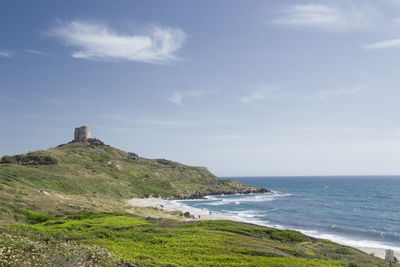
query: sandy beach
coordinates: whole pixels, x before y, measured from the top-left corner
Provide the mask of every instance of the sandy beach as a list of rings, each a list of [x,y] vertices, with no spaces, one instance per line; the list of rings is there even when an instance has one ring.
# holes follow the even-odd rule
[[[213,213],[210,215],[208,210],[195,208],[179,203],[175,200],[167,200],[159,198],[136,198],[128,200],[128,204],[129,204],[135,207],[149,207],[161,209],[168,211],[174,211],[189,212],[194,215],[196,220],[232,220],[241,221],[232,217],[223,215],[217,213]],[[385,257],[385,248],[373,248],[369,247],[353,246],[356,248],[364,252],[369,254],[373,254],[377,257],[384,259]],[[400,251],[394,251],[395,257],[400,258]],[[187,220],[193,220],[192,218]],[[348,245],[347,243],[342,245]]]
[[[129,199],[127,203],[135,207],[151,207],[161,209],[168,211],[174,211],[189,212],[190,214],[195,216],[195,219],[199,220],[234,220],[228,216],[224,216],[217,213],[211,213],[211,216],[208,210],[203,209],[199,209],[191,207],[181,204],[174,200],[167,200],[159,198],[144,198],[146,199],[139,198]]]
[[[384,259],[385,259],[386,251],[386,249],[380,248],[375,248],[359,247],[355,247],[358,249],[364,252],[369,254],[373,254],[377,257]],[[400,259],[400,251],[394,251],[394,254],[397,259]]]

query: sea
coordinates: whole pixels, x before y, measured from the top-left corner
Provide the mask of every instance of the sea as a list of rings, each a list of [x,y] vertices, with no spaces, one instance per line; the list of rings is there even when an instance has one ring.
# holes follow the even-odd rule
[[[208,196],[204,199],[198,200],[181,200],[176,204],[188,206],[194,209],[200,209],[218,215],[228,216],[235,220],[282,229],[292,229],[314,237],[326,239],[343,244],[356,247],[362,247],[400,250],[400,176],[331,176],[329,177],[232,177],[235,179],[247,184],[272,190],[272,193],[261,194]]]

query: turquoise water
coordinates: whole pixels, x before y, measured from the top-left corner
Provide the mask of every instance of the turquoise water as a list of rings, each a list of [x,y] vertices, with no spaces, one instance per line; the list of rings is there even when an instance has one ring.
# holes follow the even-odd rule
[[[233,178],[248,184],[273,190],[275,193],[267,194],[235,195],[225,196],[211,196],[204,200],[198,200],[178,201],[182,204],[220,214],[227,215],[240,220],[252,223],[286,229],[295,229],[309,235],[334,241],[353,246],[400,249],[400,176],[372,176],[366,177],[342,176],[340,177],[249,177]]]

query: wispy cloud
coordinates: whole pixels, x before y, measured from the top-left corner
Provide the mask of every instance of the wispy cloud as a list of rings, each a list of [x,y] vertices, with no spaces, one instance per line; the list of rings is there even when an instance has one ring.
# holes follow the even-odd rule
[[[331,127],[323,126],[319,126],[305,125],[307,126],[299,127],[283,128],[277,129],[283,131],[308,132],[318,132],[345,133],[355,133],[369,131],[373,130],[374,129],[367,128],[363,128],[351,126],[337,126]]]
[[[23,52],[26,53],[35,55],[44,56],[48,56],[49,54],[45,52],[37,50],[31,49],[24,49]]]
[[[305,26],[331,30],[345,30],[365,28],[371,25],[379,15],[376,10],[365,5],[363,6],[353,6],[339,7],[320,4],[298,4],[285,7],[281,12],[281,16],[274,21],[273,23],[291,26]]]
[[[177,105],[182,105],[183,98],[183,94],[178,92],[174,92],[172,96],[167,97],[166,99],[172,103],[176,104]]]
[[[130,116],[119,114],[102,114],[101,118],[115,122],[121,123],[126,126],[128,125],[132,126],[135,125],[140,128],[146,127],[158,129],[161,128],[185,128],[204,127],[208,127],[218,125],[231,125],[238,124],[238,121],[230,119],[222,118],[217,118],[199,119],[195,118],[189,119],[179,119],[157,118],[143,118],[137,119]]]
[[[0,51],[0,57],[4,57],[8,58],[12,57],[12,53],[7,51]]]
[[[185,138],[187,138],[193,141],[208,142],[236,142],[239,140],[245,139],[246,137],[242,135],[236,134],[222,134],[220,135],[195,135],[185,136]]]
[[[59,105],[63,105],[64,103],[64,101],[63,100],[50,97],[43,96],[41,99],[42,101],[42,103],[46,104]]]
[[[319,100],[328,101],[334,98],[336,98],[344,96],[354,96],[359,94],[365,90],[365,86],[355,86],[355,87],[343,89],[329,90],[323,90],[317,91],[311,94],[304,97],[305,100]]]
[[[166,100],[177,105],[178,105],[182,106],[184,98],[190,97],[193,98],[201,98],[207,95],[219,92],[221,90],[217,89],[213,89],[211,90],[193,90],[189,91],[175,92],[171,95],[167,97],[166,96]]]
[[[379,42],[371,44],[366,45],[364,46],[366,50],[377,49],[394,48],[399,48],[400,46],[400,38],[398,39],[394,39],[386,40]]]
[[[393,19],[393,21],[396,26],[400,26],[400,17],[396,17],[398,18]]]
[[[12,58],[10,57],[20,56],[26,54],[30,54],[42,56],[46,56],[50,55],[46,53],[38,50],[28,49],[12,49],[8,50],[4,50],[0,51],[0,57],[5,57]]]
[[[400,6],[400,0],[388,0],[386,1],[393,5],[398,6]]]
[[[277,88],[272,88],[265,88],[251,91],[248,95],[241,97],[240,100],[241,102],[246,104],[250,104],[257,101],[264,100],[275,99],[283,97],[288,96],[288,93],[284,92],[283,91]]]
[[[45,33],[60,40],[67,46],[76,48],[72,55],[73,57],[91,60],[108,61],[134,61],[158,64],[164,64],[179,59],[175,54],[181,47],[185,41],[186,35],[181,29],[177,28],[153,26],[147,28],[146,32],[139,34],[127,34],[119,33],[105,24],[100,23],[86,22],[74,20],[69,22],[60,22]]]

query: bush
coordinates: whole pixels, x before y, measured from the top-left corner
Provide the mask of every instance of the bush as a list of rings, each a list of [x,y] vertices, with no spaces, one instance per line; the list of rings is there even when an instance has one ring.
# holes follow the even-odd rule
[[[340,248],[335,249],[335,253],[346,255],[351,254],[351,251],[348,249],[344,247],[340,247]]]
[[[27,223],[31,224],[35,224],[39,223],[44,222],[55,219],[55,218],[45,213],[25,209],[21,209],[22,212],[25,216]]]
[[[16,158],[11,156],[3,156],[1,160],[2,163],[17,163]]]
[[[2,158],[2,162],[11,163],[16,163],[24,165],[35,164],[39,165],[43,165],[58,164],[57,159],[51,156],[47,155],[32,153],[27,153],[29,154],[24,154],[13,156],[5,156]]]
[[[310,240],[310,238],[309,237],[304,235],[299,232],[291,230],[284,230],[272,229],[270,230],[266,230],[266,232],[270,237],[273,240],[275,240],[283,242],[305,242]]]

